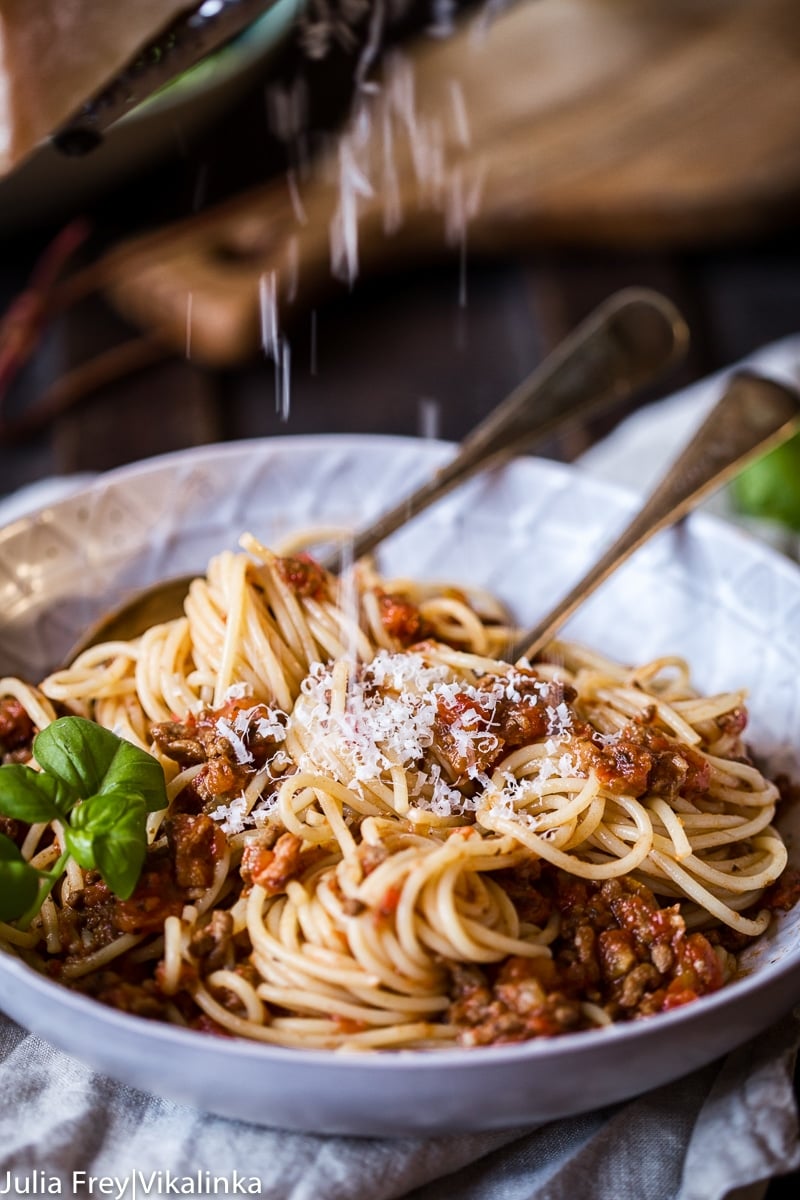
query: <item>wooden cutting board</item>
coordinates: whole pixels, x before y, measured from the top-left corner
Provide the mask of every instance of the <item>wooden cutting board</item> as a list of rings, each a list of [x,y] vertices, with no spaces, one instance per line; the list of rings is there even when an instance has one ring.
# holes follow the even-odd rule
[[[446,40],[425,39],[386,60],[379,92],[365,95],[360,111],[327,156],[309,167],[304,179],[274,181],[220,207],[119,248],[111,258],[109,295],[124,314],[183,351],[189,340],[193,357],[211,364],[234,363],[271,341],[273,288],[278,308],[307,303],[336,276],[346,279],[415,256],[422,260],[451,246],[481,253],[510,252],[553,243],[632,248],[691,246],[756,232],[793,219],[800,194],[800,13],[795,0],[522,0],[485,28],[473,16]]]

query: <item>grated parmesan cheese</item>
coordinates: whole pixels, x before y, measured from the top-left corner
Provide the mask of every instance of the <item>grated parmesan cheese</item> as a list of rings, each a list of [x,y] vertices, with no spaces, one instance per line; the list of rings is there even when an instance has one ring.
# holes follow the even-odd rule
[[[247,810],[247,800],[243,792],[225,805],[220,805],[209,813],[211,819],[218,823],[223,831],[230,836],[243,831],[248,817]]]
[[[238,711],[232,719],[220,717],[215,721],[215,728],[220,737],[227,741],[233,749],[235,758],[240,765],[248,765],[254,762],[254,757],[246,744],[249,734],[254,731],[263,738],[278,742],[284,741],[286,736],[285,727],[280,718],[286,719],[286,714],[280,710],[261,705],[255,705],[250,708]]]
[[[394,766],[407,771],[409,795],[418,808],[445,818],[476,810],[493,786],[485,768],[502,749],[499,704],[509,702],[518,706],[540,706],[546,721],[547,738],[537,774],[520,782],[510,776],[495,802],[527,824],[531,814],[518,813],[516,806],[528,803],[532,795],[541,796],[546,780],[573,773],[574,765],[567,746],[573,735],[572,711],[552,681],[542,681],[512,669],[507,675],[485,678],[475,685],[457,676],[453,668],[429,662],[420,651],[390,652],[381,650],[370,663],[354,668],[348,680],[346,697],[341,698],[341,681],[332,666],[314,663],[300,686],[301,695],[290,720],[306,730],[302,740],[307,749],[300,769],[333,769],[359,795],[370,782],[388,782],[387,775]],[[464,763],[460,784],[451,785],[428,752],[434,744],[436,722],[444,716],[454,761]]]
[[[277,804],[277,796],[273,794],[266,797],[260,797],[252,809],[248,811],[246,794],[242,793],[227,804],[218,806],[208,814],[219,825],[223,832],[230,836],[243,832],[246,828],[262,827],[268,823],[270,814]]]
[[[237,762],[243,765],[253,762],[253,756],[247,748],[243,739],[229,720],[219,717],[215,723],[215,728],[219,735],[232,746]]]

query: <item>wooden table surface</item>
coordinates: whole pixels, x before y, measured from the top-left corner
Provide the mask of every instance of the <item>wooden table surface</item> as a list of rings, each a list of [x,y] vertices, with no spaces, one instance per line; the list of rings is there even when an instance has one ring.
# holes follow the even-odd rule
[[[539,361],[590,309],[619,287],[635,283],[659,288],[676,302],[690,323],[692,344],[687,363],[641,400],[664,394],[800,328],[800,237],[786,232],[766,242],[685,254],[634,255],[545,252],[493,261],[468,261],[466,306],[459,304],[459,264],[454,258],[415,271],[365,279],[311,311],[296,314],[290,326],[291,383],[289,416],[279,411],[273,362],[255,358],[230,371],[207,371],[178,356],[95,391],[29,436],[0,444],[0,495],[49,474],[104,470],[144,457],[206,442],[258,436],[334,432],[425,434],[458,439]],[[93,299],[53,323],[25,373],[12,390],[9,405],[14,414],[26,413],[67,369],[133,333],[101,300]],[[32,239],[0,248],[0,303],[5,304],[20,289],[39,243]],[[544,452],[570,461],[612,426],[611,417],[550,444]]]
[[[640,251],[541,247],[492,259],[467,257],[465,297],[458,253],[444,251],[435,262],[360,279],[351,290],[339,285],[315,310],[294,310],[288,329],[291,347],[291,386],[289,415],[280,412],[273,364],[257,356],[230,370],[203,370],[185,355],[173,357],[93,392],[24,437],[0,441],[0,496],[48,475],[103,470],[152,455],[219,440],[323,432],[429,434],[457,440],[542,358],[587,311],[619,287],[634,283],[660,288],[677,303],[691,325],[692,345],[687,363],[641,400],[641,404],[736,360],[759,346],[800,330],[800,229],[785,223],[756,239],[709,243],[692,249]],[[96,200],[90,207],[96,246],[159,219],[191,212],[202,189],[211,200],[241,180],[244,147],[262,134],[263,97],[250,96],[203,139],[144,177]],[[7,399],[7,413],[25,414],[68,369],[134,333],[104,302],[94,296],[58,318],[45,333],[30,365]],[[4,233],[0,214],[0,308],[20,292],[35,259],[69,213],[24,232]],[[549,455],[570,461],[612,426],[613,418],[577,429],[545,447]],[[770,1200],[787,1196],[796,1179],[770,1184]]]

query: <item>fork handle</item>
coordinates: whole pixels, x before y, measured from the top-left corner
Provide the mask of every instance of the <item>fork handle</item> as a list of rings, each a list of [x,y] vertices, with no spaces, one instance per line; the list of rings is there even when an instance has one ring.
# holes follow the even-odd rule
[[[354,560],[369,552],[392,533],[477,472],[500,465],[576,419],[621,401],[654,379],[685,352],[689,330],[674,305],[660,293],[642,288],[629,288],[614,294],[581,323],[499,406],[464,439],[455,457],[401,502],[354,535],[352,546],[347,547]],[[335,552],[321,560],[330,570],[338,570],[341,556]]]
[[[650,537],[681,519],[705,496],[722,485],[745,465],[747,461],[785,440],[796,430],[800,421],[800,397],[796,392],[750,372],[742,371],[732,377],[723,395],[639,511],[610,547],[560,602],[515,644],[510,653],[510,662],[522,658],[533,659],[566,621],[591,594]]]

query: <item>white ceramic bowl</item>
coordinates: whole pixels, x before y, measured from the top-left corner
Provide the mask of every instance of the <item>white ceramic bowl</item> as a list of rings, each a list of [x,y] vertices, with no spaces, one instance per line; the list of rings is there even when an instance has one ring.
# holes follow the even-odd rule
[[[291,1051],[184,1031],[122,1014],[52,983],[8,955],[0,955],[0,1008],[57,1046],[126,1083],[224,1115],[296,1130],[365,1135],[391,1135],[511,1127],[603,1106],[671,1080],[717,1057],[765,1028],[800,997],[800,911],[787,913],[749,954],[747,975],[721,992],[679,1010],[632,1024],[507,1047],[375,1055]],[[450,453],[448,446],[410,439],[326,436],[264,440],[190,450],[111,473],[87,490],[0,530],[0,667],[37,677],[58,661],[88,622],[127,591],[162,577],[203,569],[208,558],[249,529],[267,543],[292,529],[320,522],[354,525],[394,500]],[[709,517],[698,517],[646,547],[580,611],[566,632],[623,660],[640,661],[669,650],[689,657],[703,691],[748,685],[751,711],[750,744],[770,770],[800,770],[800,570],[748,536]],[[501,595],[529,623],[566,588],[632,509],[633,498],[561,465],[525,458],[492,477],[474,481],[390,540],[380,556],[386,571],[485,584]]]

